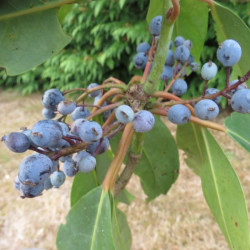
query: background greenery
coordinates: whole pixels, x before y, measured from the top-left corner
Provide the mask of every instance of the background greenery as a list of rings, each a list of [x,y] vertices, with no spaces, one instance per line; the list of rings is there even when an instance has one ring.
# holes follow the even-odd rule
[[[143,41],[150,42],[150,36],[148,30],[148,25],[145,20],[149,3],[149,0],[135,1],[137,0],[101,0],[99,1],[91,1],[80,5],[76,4],[67,6],[60,9],[58,15],[64,30],[73,37],[72,42],[60,53],[52,57],[44,63],[28,72],[21,75],[12,77],[6,75],[4,71],[0,71],[0,87],[6,89],[13,88],[22,92],[22,94],[27,94],[37,91],[55,87],[63,91],[69,89],[76,87],[83,87],[92,82],[100,83],[110,76],[116,77],[126,82],[135,74],[142,74],[142,72],[133,68],[133,58],[136,53],[136,45]],[[217,63],[216,54],[217,44],[212,19],[209,15],[209,27],[204,49],[201,58],[201,65],[211,59]],[[248,9],[249,3],[236,4],[236,3],[222,1],[223,4],[237,12],[249,27],[250,23]],[[187,97],[198,95],[203,87],[202,79],[198,77],[193,77],[197,74],[191,74],[187,79],[189,86]],[[225,81],[224,69],[221,68],[216,78],[209,83],[209,87],[221,87]]]

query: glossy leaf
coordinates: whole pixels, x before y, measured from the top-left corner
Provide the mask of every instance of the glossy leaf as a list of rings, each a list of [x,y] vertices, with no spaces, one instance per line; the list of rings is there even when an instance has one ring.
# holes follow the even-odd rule
[[[232,113],[231,117],[227,117],[225,121],[225,125],[227,129],[226,131],[229,136],[233,138],[236,142],[240,144],[246,151],[250,152],[250,114],[243,114],[235,112],[233,113]]]
[[[74,179],[71,190],[71,207],[72,207],[77,203],[80,198],[86,194],[91,190],[99,185],[96,174],[96,171],[94,170],[88,173],[77,173],[77,174],[74,178]]]
[[[101,186],[99,186],[89,192],[80,199],[71,209],[66,218],[66,224],[61,225],[58,232],[57,237],[57,248],[60,250],[67,250],[69,249],[80,250],[84,249],[89,250],[96,250],[105,249],[114,250],[115,248],[113,240],[112,229],[111,206],[109,198],[109,193],[103,191]]]
[[[178,147],[184,151],[186,155],[185,161],[188,166],[198,175],[201,175],[201,170],[204,159],[202,149],[202,145],[204,144],[203,139],[201,135],[201,127],[193,123],[190,122],[184,125],[179,125],[177,128],[177,132],[176,136],[177,142]]]
[[[146,19],[148,23],[149,25],[151,21],[154,17],[158,15],[162,15],[162,12],[164,0],[150,0],[150,2],[147,15]]]
[[[131,248],[132,242],[132,238],[129,226],[127,220],[126,216],[122,211],[117,208],[116,207],[114,202],[113,204],[112,222],[113,230],[113,236],[115,245],[115,249],[124,250],[130,250]]]
[[[190,39],[193,45],[191,51],[191,55],[193,55],[196,61],[200,62],[200,55],[202,51],[205,41],[207,33],[208,23],[208,9],[206,5],[200,1],[194,0],[187,0],[189,1],[181,0],[180,3],[180,13],[178,18],[175,24],[173,35],[173,41],[176,36],[182,36],[186,39]],[[190,8],[193,8],[194,11],[190,11]]]
[[[247,208],[243,192],[238,178],[233,168],[220,147],[216,141],[207,129],[202,129],[202,135],[204,142],[203,148],[204,160],[201,176],[203,193],[208,204],[225,237],[231,249],[250,249],[248,218]]]
[[[213,18],[215,22],[215,28],[217,36],[217,40],[219,44],[220,43],[227,39],[233,39],[237,41],[241,45],[242,51],[242,56],[239,62],[235,66],[234,64],[233,70],[232,79],[236,79],[240,76],[243,76],[249,69],[249,60],[250,48],[249,44],[250,30],[247,26],[234,12],[218,3],[214,2],[214,4],[211,9]]]
[[[64,33],[57,18],[57,8],[66,1],[50,1],[48,4],[41,1],[36,1],[30,0],[26,1],[10,0],[1,1],[0,8],[0,28],[1,32],[0,37],[0,41],[1,45],[0,50],[0,66],[6,69],[8,75],[15,75],[23,73],[40,64],[50,57],[57,53],[70,42],[71,38]]]
[[[143,149],[142,157],[137,166],[135,172],[140,178],[141,184],[144,191],[148,197],[147,202],[155,198],[161,194],[166,194],[172,185],[176,180],[178,176],[179,168],[179,161],[177,148],[174,140],[170,132],[163,122],[161,121],[159,117],[155,117],[155,124],[152,130],[145,134],[145,141]]]

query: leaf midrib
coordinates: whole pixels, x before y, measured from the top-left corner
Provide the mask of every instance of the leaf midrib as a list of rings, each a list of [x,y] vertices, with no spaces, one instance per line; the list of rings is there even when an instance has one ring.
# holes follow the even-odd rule
[[[237,133],[236,133],[233,131],[227,128],[227,133],[230,134],[231,134],[240,139],[247,145],[250,147],[250,142],[243,137]]]
[[[95,241],[97,230],[97,226],[100,218],[102,205],[103,205],[104,196],[104,192],[102,191],[99,204],[98,207],[97,213],[95,221],[93,230],[91,244],[91,248],[89,249],[93,250],[94,249]]]

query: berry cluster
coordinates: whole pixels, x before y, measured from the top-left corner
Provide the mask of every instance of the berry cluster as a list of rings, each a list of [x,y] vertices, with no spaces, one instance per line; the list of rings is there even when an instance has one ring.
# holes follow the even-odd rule
[[[65,100],[65,95],[56,89],[50,89],[43,94],[42,103],[44,107],[42,113],[45,118],[35,123],[31,129],[24,128],[21,132],[12,132],[2,137],[2,140],[10,150],[16,153],[22,153],[29,149],[37,152],[25,158],[21,163],[18,170],[18,175],[14,181],[15,188],[19,190],[22,198],[32,198],[41,195],[44,189],[47,190],[53,187],[58,188],[64,183],[66,176],[71,177],[75,176],[78,172],[82,172],[86,173],[92,171],[96,165],[96,155],[103,153],[109,148],[109,139],[123,128],[125,124],[132,122],[135,131],[140,132],[146,132],[153,128],[154,122],[154,117],[148,110],[140,110],[136,114],[130,106],[124,104],[117,107],[114,111],[116,119],[107,127],[102,127],[98,122],[89,120],[90,112],[88,108],[84,105],[78,105],[72,100]],[[99,84],[91,83],[86,90],[91,92],[87,95],[91,98],[95,98],[93,108],[98,107],[98,102],[102,96],[102,90],[91,91],[92,88],[98,88]],[[108,120],[113,110],[109,109],[102,113],[104,120]],[[62,150],[68,149],[75,147],[75,154],[71,153],[61,154]],[[71,124],[65,122],[66,115],[71,115]],[[59,119],[53,120],[58,113],[62,115]],[[109,105],[104,102],[103,107]]]
[[[250,91],[247,87],[246,83],[238,80],[229,81],[230,68],[240,60],[241,56],[241,48],[237,41],[230,39],[223,42],[219,47],[217,51],[217,58],[221,64],[227,68],[227,80],[225,90],[221,91],[215,88],[207,88],[209,79],[210,80],[216,76],[218,69],[217,65],[214,62],[210,61],[204,64],[201,68],[201,75],[205,82],[203,93],[201,97],[196,99],[172,105],[172,103],[165,103],[167,106],[168,119],[175,124],[186,124],[190,119],[192,110],[183,104],[191,103],[194,107],[193,114],[203,120],[211,120],[218,116],[219,112],[219,107],[218,105],[222,96],[226,97],[230,102],[232,109],[241,113],[250,113]],[[192,42],[180,36],[175,38],[174,42],[170,41],[170,45],[166,57],[165,64],[162,71],[161,78],[164,82],[165,86],[165,92],[171,90],[174,95],[178,97],[182,96],[187,92],[188,86],[187,82],[185,81],[186,71],[186,67],[190,67],[192,71],[198,72],[200,68],[199,64],[195,62],[193,57],[190,53],[192,46]],[[157,16],[152,19],[149,27],[151,35],[153,36],[152,45],[144,42],[139,44],[137,47],[137,53],[134,59],[134,66],[137,68],[146,70],[146,64],[149,63],[149,73],[153,64],[155,51],[157,47],[157,41],[160,36],[162,21],[162,16]],[[176,50],[172,51],[174,43],[175,49]]]
[[[176,124],[184,124],[193,119],[199,123],[200,119],[205,120],[213,120],[219,113],[219,104],[221,96],[227,97],[233,110],[243,113],[250,113],[250,91],[244,82],[250,77],[249,72],[240,80],[229,81],[230,68],[240,60],[241,54],[241,46],[235,41],[230,39],[223,42],[217,50],[217,58],[227,69],[227,80],[224,89],[207,88],[209,82],[217,73],[217,65],[210,61],[201,66],[201,75],[205,82],[204,90],[200,98],[189,100],[180,99],[186,92],[189,86],[185,80],[187,66],[193,71],[199,71],[199,64],[195,62],[190,52],[192,48],[192,42],[179,36],[170,44],[161,76],[165,89],[149,94],[144,93],[143,84],[149,75],[152,67],[162,24],[162,16],[153,18],[149,28],[153,38],[151,47],[148,43],[142,43],[137,46],[137,54],[134,58],[134,66],[140,69],[144,69],[144,74],[140,83],[131,80],[128,84],[114,78],[107,79],[102,84],[92,83],[85,89],[81,88],[71,90],[63,93],[57,89],[47,90],[43,95],[42,100],[43,108],[42,113],[45,118],[36,122],[30,130],[26,128],[19,132],[12,132],[2,137],[2,140],[11,151],[19,153],[32,149],[35,153],[25,158],[21,163],[18,170],[18,175],[15,179],[14,185],[20,192],[22,198],[31,198],[41,195],[44,189],[47,190],[53,187],[58,188],[64,183],[66,176],[73,177],[79,172],[88,173],[96,167],[96,156],[108,150],[109,146],[109,140],[119,132],[123,130],[132,123],[133,132],[142,133],[148,132],[153,128],[155,121],[154,114],[158,114],[168,116],[169,120]],[[76,101],[65,99],[66,94],[74,91],[79,91],[83,92]],[[121,165],[125,155],[114,158]],[[57,115],[61,116],[53,121]],[[169,89],[173,93],[168,93]],[[97,115],[100,119],[96,120]],[[175,48],[173,52],[173,43]]]

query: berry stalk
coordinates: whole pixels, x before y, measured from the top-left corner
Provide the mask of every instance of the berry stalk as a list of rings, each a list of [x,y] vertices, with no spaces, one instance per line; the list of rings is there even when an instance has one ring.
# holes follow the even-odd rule
[[[154,63],[151,70],[150,74],[147,79],[145,83],[143,88],[145,92],[149,95],[153,93],[156,89],[156,85],[158,84],[164,63],[165,63],[165,55],[167,54],[169,47],[170,42],[172,35],[174,24],[175,23],[170,20],[166,17],[166,16],[171,6],[170,7],[170,2],[169,0],[165,0],[164,2],[163,11],[163,18],[159,41],[154,60]]]
[[[103,186],[103,190],[105,191],[109,190],[113,190],[120,168],[127,152],[131,141],[134,134],[132,123],[128,123],[125,128],[121,139],[116,151],[115,156],[112,161],[110,165],[107,173],[102,184]]]

